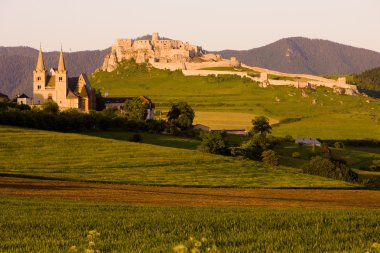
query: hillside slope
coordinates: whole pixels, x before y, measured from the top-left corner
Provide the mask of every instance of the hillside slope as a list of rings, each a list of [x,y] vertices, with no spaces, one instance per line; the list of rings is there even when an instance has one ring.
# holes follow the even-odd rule
[[[35,67],[37,59],[38,51],[35,49],[27,47],[0,47],[0,92],[7,94],[13,97],[17,94],[25,93],[31,96],[32,88],[32,72]],[[100,51],[86,51],[69,53],[67,52],[64,53],[66,66],[68,70],[69,76],[77,76],[81,73],[91,74],[97,68],[101,65],[108,49]],[[47,52],[43,55],[46,68],[57,67],[58,63],[59,52]]]
[[[296,73],[322,75],[345,75],[355,73],[359,73],[365,70],[380,66],[380,53],[364,49],[349,46],[332,42],[327,40],[311,39],[298,37],[283,39],[263,47],[243,51],[235,50],[226,50],[218,52],[225,58],[235,56],[244,63],[251,66],[256,66],[288,73]]]

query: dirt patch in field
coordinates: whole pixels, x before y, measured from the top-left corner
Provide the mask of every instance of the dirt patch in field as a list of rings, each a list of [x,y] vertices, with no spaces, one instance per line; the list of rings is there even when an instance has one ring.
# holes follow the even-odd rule
[[[304,189],[237,189],[215,188],[192,188],[170,187],[141,186],[110,184],[73,182],[49,180],[26,179],[22,178],[0,177],[0,196],[11,196],[81,200],[138,204],[144,204],[170,206],[221,207],[274,207],[307,208],[380,208],[380,191],[362,190],[322,190],[318,189],[314,190]]]

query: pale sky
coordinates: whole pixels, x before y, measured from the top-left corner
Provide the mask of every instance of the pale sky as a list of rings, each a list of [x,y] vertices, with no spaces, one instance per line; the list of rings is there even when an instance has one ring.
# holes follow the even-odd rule
[[[190,42],[199,45],[208,50],[238,49],[240,50],[260,47],[286,37],[302,36],[312,38],[324,39],[380,52],[380,0],[320,0],[316,1],[300,0],[175,0],[111,0],[105,1],[93,0],[0,0],[0,46],[29,46],[37,49],[41,43],[44,51],[58,51],[62,42],[64,51],[73,51],[103,49],[111,46],[116,38],[133,38],[157,31],[163,36]]]

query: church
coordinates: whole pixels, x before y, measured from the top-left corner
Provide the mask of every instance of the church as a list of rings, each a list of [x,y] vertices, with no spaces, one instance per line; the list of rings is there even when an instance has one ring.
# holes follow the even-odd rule
[[[33,72],[33,92],[32,105],[38,106],[48,101],[52,101],[56,102],[61,110],[72,109],[78,109],[79,111],[86,112],[96,109],[95,97],[95,93],[91,86],[86,74],[80,74],[79,77],[69,78],[67,69],[66,68],[62,48],[61,50],[57,69],[52,68],[48,71],[45,69],[42,52],[40,47],[36,68]]]

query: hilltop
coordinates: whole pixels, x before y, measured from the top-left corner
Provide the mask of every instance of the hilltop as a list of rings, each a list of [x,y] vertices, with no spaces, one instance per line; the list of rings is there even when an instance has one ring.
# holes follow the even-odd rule
[[[362,72],[366,70],[380,66],[380,53],[374,51],[358,48],[337,43],[326,40],[316,39],[311,39],[300,37],[295,37],[291,38],[285,38],[265,46],[248,50],[226,50],[218,52],[222,57],[227,58],[233,56],[237,57],[240,61],[248,65],[261,67],[289,73],[296,73],[320,75],[345,75]]]

